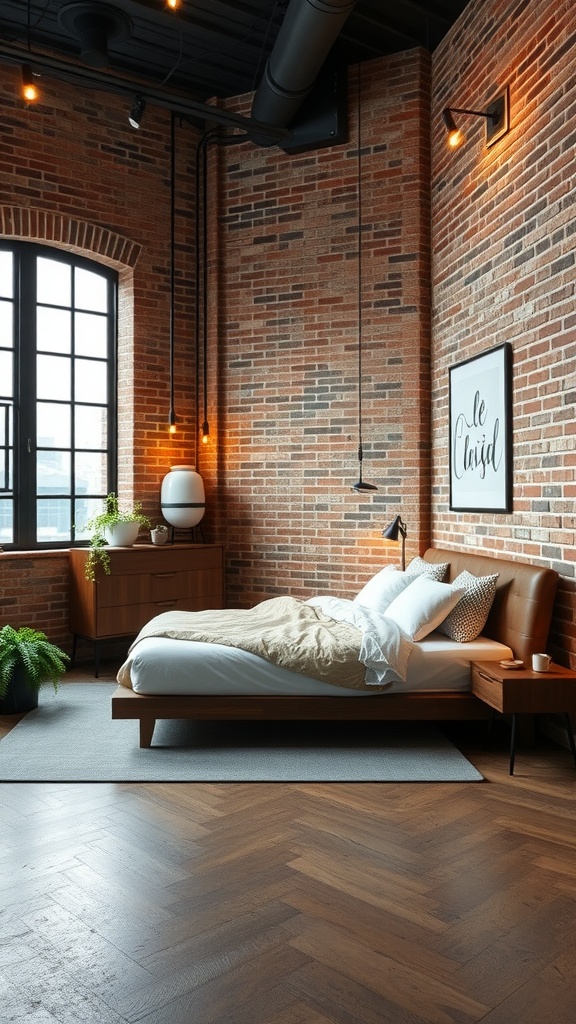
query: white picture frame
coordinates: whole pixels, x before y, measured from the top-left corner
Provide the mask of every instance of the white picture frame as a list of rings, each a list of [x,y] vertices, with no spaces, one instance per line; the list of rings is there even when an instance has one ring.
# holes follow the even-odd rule
[[[449,370],[449,419],[450,511],[508,513],[512,511],[511,467],[512,459],[511,414],[511,344],[505,343],[453,366]]]

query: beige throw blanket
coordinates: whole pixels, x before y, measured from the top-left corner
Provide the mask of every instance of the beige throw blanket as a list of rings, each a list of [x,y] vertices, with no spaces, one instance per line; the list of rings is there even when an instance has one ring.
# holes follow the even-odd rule
[[[130,649],[147,637],[160,637],[214,643],[248,651],[286,669],[341,687],[376,690],[374,686],[367,686],[365,682],[366,666],[358,661],[363,633],[357,626],[330,618],[318,608],[294,598],[283,596],[265,601],[250,609],[230,609],[193,612],[166,612],[155,617],[141,630]],[[123,685],[130,687],[129,659],[119,672],[118,681]]]

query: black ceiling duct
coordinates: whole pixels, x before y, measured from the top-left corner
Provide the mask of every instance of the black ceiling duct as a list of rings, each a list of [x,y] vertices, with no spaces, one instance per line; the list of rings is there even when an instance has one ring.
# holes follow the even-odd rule
[[[262,80],[257,88],[253,102],[251,116],[262,123],[282,127],[290,124],[306,97],[312,89],[322,66],[346,20],[356,5],[357,0],[291,0],[271,54],[267,62]],[[250,134],[254,142],[267,146],[275,143],[268,138]]]
[[[80,55],[83,62],[93,67],[106,67],[108,63],[108,45],[113,40],[124,40],[130,36],[132,29],[131,21],[123,11],[105,3],[84,2],[70,3],[61,8],[58,17],[59,24],[79,40],[81,50]]]

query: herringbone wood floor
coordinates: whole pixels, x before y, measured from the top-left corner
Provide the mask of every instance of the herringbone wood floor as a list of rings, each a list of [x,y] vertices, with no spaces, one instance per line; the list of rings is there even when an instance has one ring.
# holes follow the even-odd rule
[[[21,1024],[404,1024],[469,1024],[573,1024],[576,1020],[576,774],[569,752],[544,740],[534,749],[519,751],[515,777],[507,776],[507,733],[502,726],[489,753],[474,726],[455,725],[453,737],[488,780],[480,784],[294,785],[272,784],[148,785],[3,784],[0,788],[1,854],[0,1021]]]

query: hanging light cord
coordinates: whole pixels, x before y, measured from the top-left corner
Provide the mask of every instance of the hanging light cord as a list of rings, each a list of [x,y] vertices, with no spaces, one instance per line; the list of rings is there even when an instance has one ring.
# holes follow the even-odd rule
[[[175,338],[175,115],[172,111],[171,116],[170,139],[170,303],[169,336],[169,373],[170,379],[169,384],[170,398],[169,421],[170,426],[174,426],[176,421],[174,406],[174,360]]]
[[[363,459],[362,438],[362,298],[362,173],[361,150],[361,101],[360,62],[357,66],[357,140],[358,144],[357,159],[358,182],[357,187],[358,235],[357,270],[358,325],[358,459],[361,465]]]

